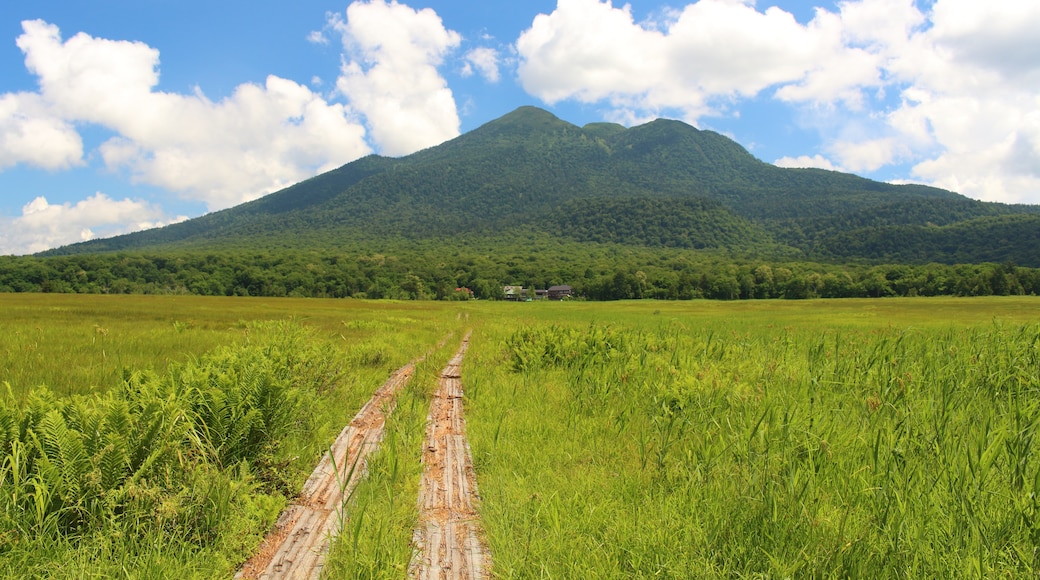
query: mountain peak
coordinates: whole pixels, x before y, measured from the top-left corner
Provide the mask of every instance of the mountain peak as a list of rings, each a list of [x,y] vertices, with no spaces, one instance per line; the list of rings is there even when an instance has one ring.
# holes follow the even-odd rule
[[[472,134],[480,135],[513,136],[529,135],[533,133],[544,131],[554,131],[562,129],[578,129],[575,125],[562,120],[546,110],[532,106],[522,106],[497,119],[491,121],[474,130]]]
[[[534,106],[527,105],[521,106],[492,122],[520,123],[566,123],[548,111]]]

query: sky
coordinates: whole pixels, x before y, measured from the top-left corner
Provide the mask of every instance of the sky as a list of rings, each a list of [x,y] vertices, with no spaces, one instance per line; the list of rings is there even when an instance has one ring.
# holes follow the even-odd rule
[[[524,105],[539,106],[576,125],[607,120],[631,127],[663,116],[724,134],[764,161],[787,167],[816,167],[850,172],[891,183],[926,183],[986,201],[1040,204],[1040,4],[1035,0],[705,0],[692,1],[528,0],[521,1],[387,0],[32,0],[0,3],[0,255],[32,253],[71,243],[173,223],[249,201],[371,153],[399,157],[444,142]]]

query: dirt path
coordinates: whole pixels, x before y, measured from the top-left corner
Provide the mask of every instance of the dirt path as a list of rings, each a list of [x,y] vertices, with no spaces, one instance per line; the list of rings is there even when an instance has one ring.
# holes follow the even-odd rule
[[[491,565],[491,559],[481,539],[482,532],[476,509],[479,500],[470,450],[465,434],[460,366],[468,346],[469,334],[466,334],[459,350],[442,373],[427,421],[427,436],[422,460],[424,467],[419,496],[420,523],[413,536],[413,542],[417,550],[409,570],[412,577],[424,580],[487,578]]]
[[[339,530],[344,501],[366,473],[366,457],[377,448],[382,439],[386,415],[392,411],[396,394],[412,376],[415,363],[410,363],[393,373],[340,434],[304,485],[299,497],[283,511],[272,530],[265,539],[256,553],[237,574],[235,578],[286,579],[319,578],[329,546]]]

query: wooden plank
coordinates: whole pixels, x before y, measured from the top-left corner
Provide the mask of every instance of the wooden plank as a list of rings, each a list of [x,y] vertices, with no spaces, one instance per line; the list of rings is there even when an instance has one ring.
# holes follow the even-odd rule
[[[413,375],[415,361],[394,372],[342,431],[305,483],[298,498],[286,508],[253,557],[244,564],[235,577],[241,579],[316,579],[320,577],[329,546],[341,527],[344,503],[367,472],[366,461],[369,454],[376,450],[382,439],[386,416],[393,410],[396,394]]]
[[[420,522],[413,534],[414,555],[409,571],[411,577],[426,580],[482,579],[489,577],[491,559],[481,538],[482,531],[477,510],[478,497],[471,453],[465,434],[462,399],[461,365],[470,339],[467,333],[459,350],[443,371],[428,416],[423,458],[424,469],[418,499]]]

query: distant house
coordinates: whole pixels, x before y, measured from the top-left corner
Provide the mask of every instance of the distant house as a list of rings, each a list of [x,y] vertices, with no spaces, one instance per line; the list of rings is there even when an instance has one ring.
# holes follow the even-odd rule
[[[572,287],[568,285],[556,285],[547,289],[548,300],[562,300],[572,295]]]
[[[525,299],[524,287],[517,285],[508,285],[503,287],[503,295],[506,301],[524,301]]]
[[[548,290],[542,289],[536,289],[534,299],[537,300],[543,300],[548,298]]]

